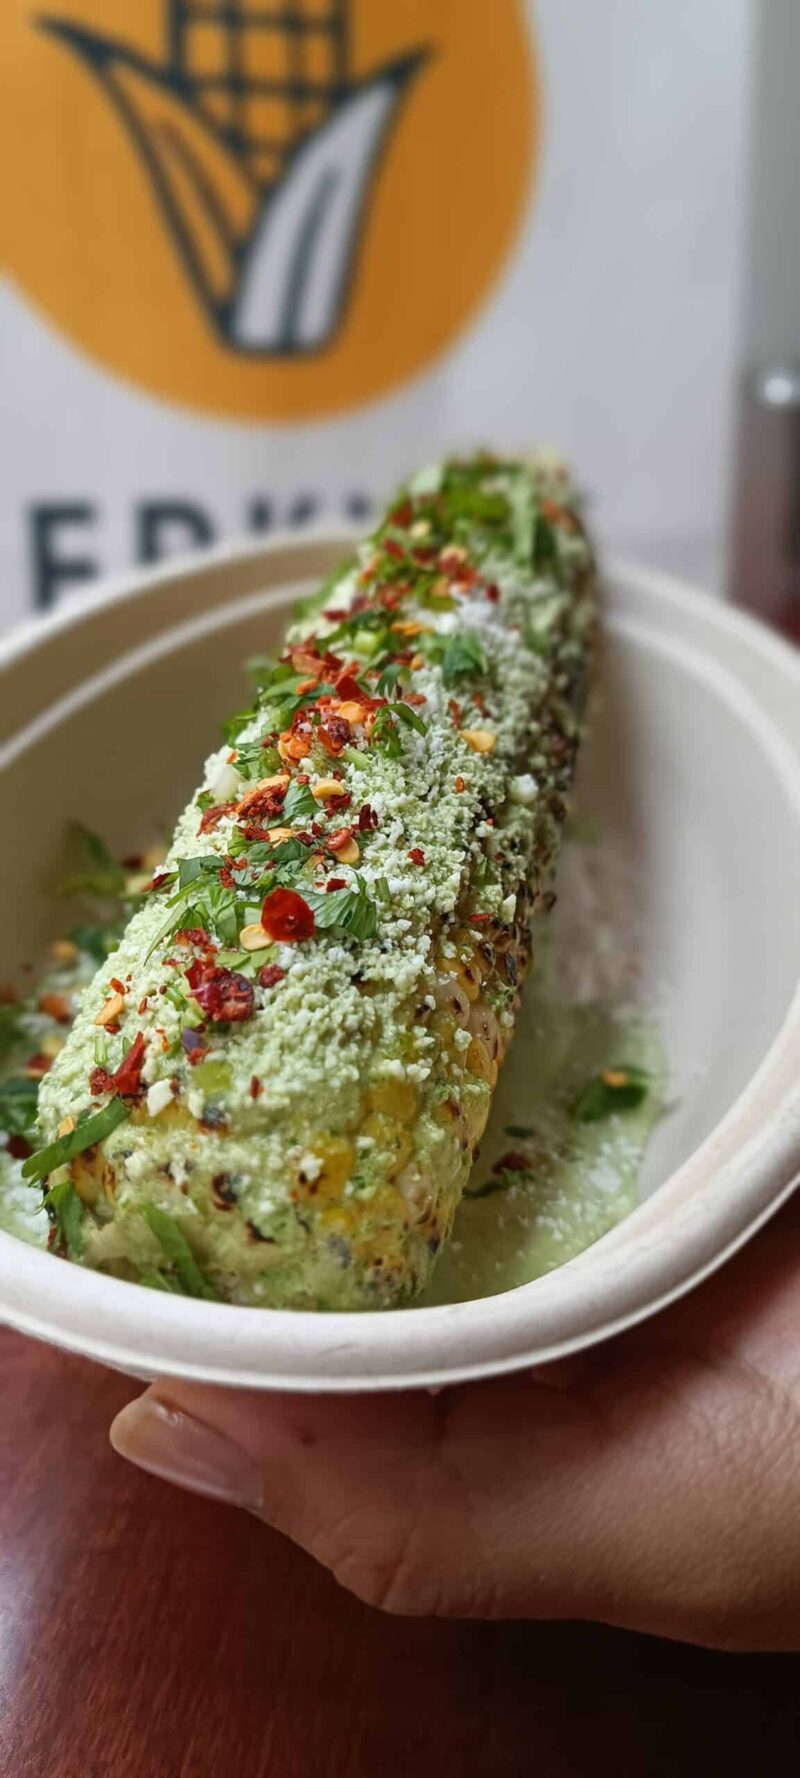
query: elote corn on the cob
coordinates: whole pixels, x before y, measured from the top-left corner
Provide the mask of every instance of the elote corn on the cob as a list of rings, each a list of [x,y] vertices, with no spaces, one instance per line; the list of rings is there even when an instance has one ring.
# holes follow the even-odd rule
[[[510,463],[484,456],[423,471],[407,484],[374,534],[326,585],[292,630],[279,660],[256,663],[257,702],[228,728],[228,745],[208,759],[201,788],[180,819],[170,851],[115,952],[92,981],[69,1039],[40,1088],[42,1150],[25,1164],[30,1178],[45,1180],[60,1249],[72,1260],[156,1287],[252,1305],[342,1309],[390,1306],[414,1297],[449,1232],[509,1039],[530,949],[530,915],[546,908],[575,754],[595,616],[594,568],[564,470],[549,459]]]

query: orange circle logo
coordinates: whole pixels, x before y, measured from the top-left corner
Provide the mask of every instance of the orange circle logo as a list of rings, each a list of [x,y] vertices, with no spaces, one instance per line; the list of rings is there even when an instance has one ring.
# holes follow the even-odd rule
[[[33,16],[30,0],[4,0],[0,29],[5,65],[15,72],[4,117],[11,263],[25,291],[73,341],[118,375],[171,402],[242,421],[319,418],[365,403],[424,370],[462,329],[496,278],[520,225],[538,138],[538,103],[531,44],[518,0],[459,0],[279,0],[141,0],[134,12],[127,0],[53,0],[54,11]]]

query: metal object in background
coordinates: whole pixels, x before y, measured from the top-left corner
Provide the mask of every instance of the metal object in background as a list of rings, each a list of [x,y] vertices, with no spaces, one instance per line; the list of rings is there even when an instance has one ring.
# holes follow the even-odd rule
[[[731,597],[800,640],[800,363],[780,364],[746,375],[741,401],[732,544]]]
[[[800,5],[797,0],[761,0],[754,8],[754,146],[746,234],[747,280],[743,336],[744,377],[740,399],[731,540],[730,578],[732,597],[800,640],[800,187],[800,110],[797,103],[797,70],[800,65]]]

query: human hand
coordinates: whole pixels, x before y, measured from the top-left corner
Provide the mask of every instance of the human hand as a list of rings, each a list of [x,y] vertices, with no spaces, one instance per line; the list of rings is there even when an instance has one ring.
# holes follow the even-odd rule
[[[256,1394],[169,1380],[155,1384],[122,1411],[112,1426],[112,1443],[122,1455],[179,1485],[249,1509],[306,1548],[361,1599],[392,1612],[416,1615],[590,1619],[716,1647],[771,1650],[800,1648],[800,1197],[748,1249],[687,1299],[633,1331],[576,1358],[532,1372],[442,1391],[359,1397]]]

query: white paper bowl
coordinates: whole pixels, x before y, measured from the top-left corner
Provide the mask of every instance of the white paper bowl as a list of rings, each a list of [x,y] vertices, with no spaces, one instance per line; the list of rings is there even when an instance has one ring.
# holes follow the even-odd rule
[[[800,664],[794,653],[752,621],[656,574],[623,568],[609,576],[603,707],[584,765],[584,794],[604,825],[634,849],[641,888],[646,984],[659,1006],[677,1108],[662,1122],[647,1156],[641,1206],[610,1234],[565,1267],[508,1294],[450,1306],[351,1316],[243,1309],[162,1295],[70,1266],[0,1233],[0,1316],[21,1330],[139,1375],[183,1375],[223,1384],[315,1390],[366,1390],[438,1383],[508,1370],[576,1350],[642,1318],[688,1289],[742,1243],[790,1193],[800,1158]],[[329,569],[342,551],[342,537],[327,537],[217,553],[203,563],[150,574],[16,633],[2,648],[0,830],[7,839],[0,891],[0,978],[15,974],[60,928],[64,910],[42,893],[67,817],[79,816],[125,852],[152,837],[154,816],[170,826],[223,715],[242,700],[241,661],[280,633],[290,602]]]

